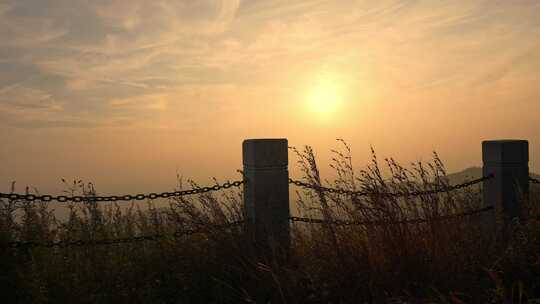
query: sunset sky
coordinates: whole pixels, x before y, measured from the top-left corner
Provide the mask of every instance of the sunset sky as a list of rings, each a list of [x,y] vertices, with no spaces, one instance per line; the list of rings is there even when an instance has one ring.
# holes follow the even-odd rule
[[[412,1],[280,1],[258,0],[241,1],[81,0],[0,1],[0,192],[9,190],[11,180],[57,194],[62,188],[60,178],[94,181],[101,193],[136,193],[146,191],[166,191],[175,186],[176,172],[208,185],[210,177],[238,179],[241,166],[241,142],[247,138],[287,137],[291,146],[313,145],[328,179],[334,176],[326,167],[331,156],[329,150],[338,147],[335,138],[344,138],[353,148],[353,160],[358,170],[367,164],[371,145],[381,157],[393,157],[404,164],[418,160],[430,160],[432,150],[437,150],[450,172],[481,165],[481,140],[511,138],[530,140],[531,170],[540,172],[540,0],[506,1]]]

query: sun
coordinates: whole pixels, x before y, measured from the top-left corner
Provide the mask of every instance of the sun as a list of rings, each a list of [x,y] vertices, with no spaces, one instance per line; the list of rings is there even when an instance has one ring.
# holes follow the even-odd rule
[[[308,105],[311,111],[316,114],[323,117],[328,117],[335,113],[343,101],[343,91],[339,83],[331,78],[327,76],[325,77],[321,77],[314,83],[312,88],[310,88],[307,98]]]

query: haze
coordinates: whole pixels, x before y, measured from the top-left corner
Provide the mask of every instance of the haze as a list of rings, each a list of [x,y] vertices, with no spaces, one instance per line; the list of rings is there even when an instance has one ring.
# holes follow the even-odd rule
[[[176,185],[176,172],[208,185],[213,175],[221,180],[240,178],[236,170],[241,168],[241,140],[248,138],[286,137],[292,146],[313,145],[327,178],[333,177],[326,165],[331,157],[329,150],[337,147],[336,138],[343,138],[352,146],[355,165],[359,168],[368,163],[370,145],[383,157],[394,157],[402,163],[430,159],[432,149],[438,152],[451,172],[481,164],[481,140],[513,138],[530,140],[531,171],[540,171],[540,21],[540,1],[227,1],[72,1],[37,0],[0,2],[0,191],[8,191],[13,179],[21,186],[30,185],[55,194],[63,188],[60,179],[78,178],[96,183],[100,193],[109,194],[167,191]],[[291,154],[292,176],[297,175]]]

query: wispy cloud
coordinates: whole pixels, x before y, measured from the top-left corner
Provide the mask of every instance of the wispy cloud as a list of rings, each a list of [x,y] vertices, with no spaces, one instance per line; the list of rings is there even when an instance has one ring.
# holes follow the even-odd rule
[[[521,89],[527,87],[540,62],[538,57],[540,26],[537,16],[540,11],[540,5],[535,1],[464,1],[436,2],[424,0],[346,1],[241,1],[237,0],[203,1],[63,1],[42,0],[38,1],[8,1],[0,4],[0,61],[11,65],[10,72],[0,68],[0,104],[5,111],[44,111],[58,119],[95,121],[120,119],[126,115],[153,122],[157,119],[163,120],[165,111],[172,112],[179,111],[174,100],[180,96],[197,101],[182,106],[195,109],[202,103],[212,104],[214,96],[225,86],[236,86],[235,96],[220,99],[246,104],[251,101],[239,99],[255,88],[264,87],[270,91],[298,87],[295,83],[322,68],[331,68],[352,79],[361,79],[369,84],[369,89],[391,100],[410,89],[415,94],[434,94],[432,90],[449,89],[456,91],[471,89],[489,91],[507,81],[518,82]],[[198,88],[199,95],[192,95],[194,86]],[[211,95],[200,92],[215,90]]]

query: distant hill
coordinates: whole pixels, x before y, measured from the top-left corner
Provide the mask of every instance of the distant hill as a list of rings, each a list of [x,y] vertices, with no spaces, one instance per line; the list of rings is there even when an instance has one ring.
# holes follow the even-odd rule
[[[458,184],[468,180],[477,179],[481,177],[482,177],[482,168],[480,167],[471,167],[462,171],[448,174],[447,176],[451,185]],[[539,174],[531,173],[530,176],[536,179],[540,179],[540,175]]]

